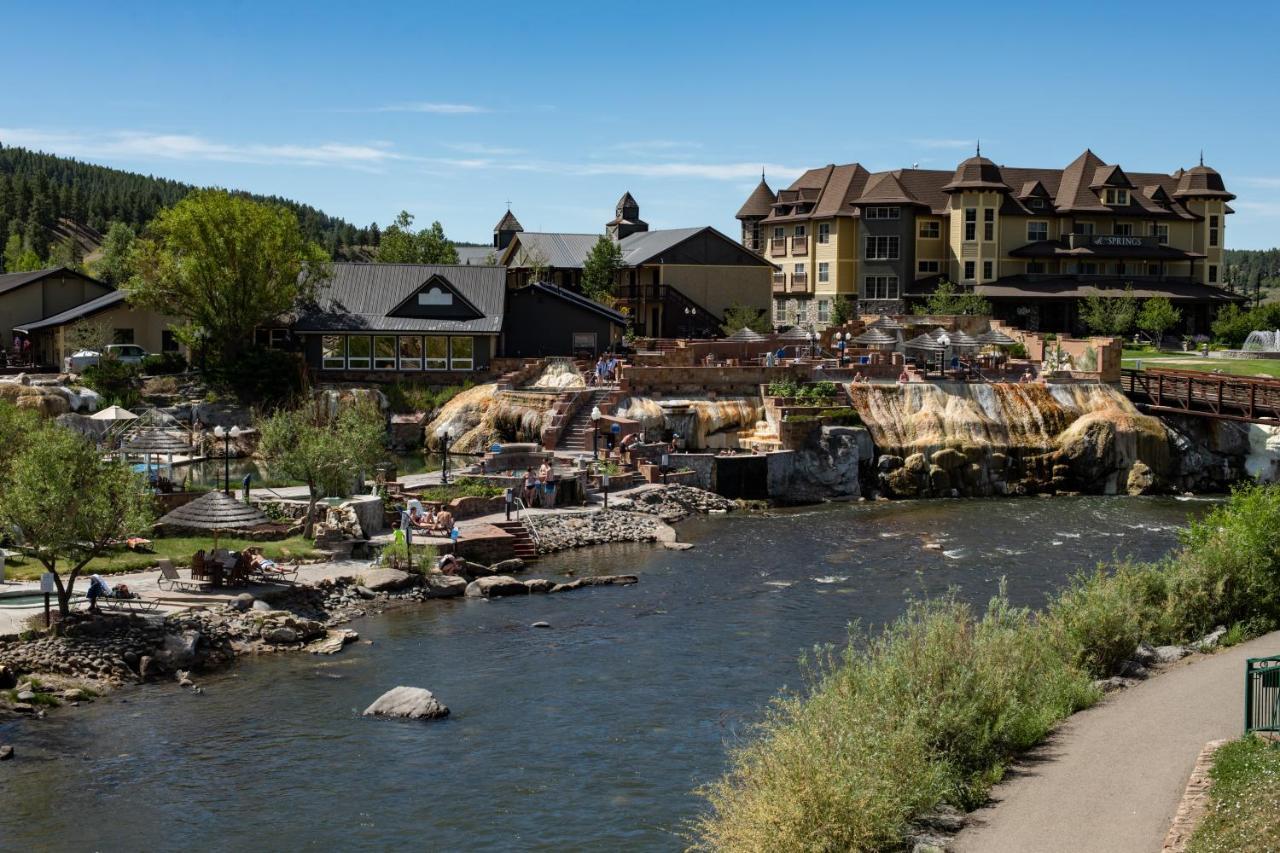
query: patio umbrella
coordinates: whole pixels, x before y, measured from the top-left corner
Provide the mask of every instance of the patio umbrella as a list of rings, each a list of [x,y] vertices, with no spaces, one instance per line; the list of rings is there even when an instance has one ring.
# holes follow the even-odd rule
[[[117,405],[112,405],[90,416],[90,419],[115,421],[132,420],[137,419],[137,415]]]
[[[880,347],[883,346],[895,346],[897,342],[897,337],[889,332],[879,327],[872,326],[856,337],[852,339],[852,343],[858,344],[864,346]]]
[[[941,351],[945,348],[936,338],[928,333],[924,333],[908,341],[904,345],[904,349],[909,349],[931,351]]]
[[[869,324],[869,327],[881,329],[887,331],[903,331],[906,327],[888,315],[880,315],[876,320]]]
[[[981,347],[981,342],[961,330],[957,330],[946,334],[950,342],[950,346],[955,349],[977,349]]]
[[[747,327],[743,327],[727,337],[726,340],[738,342],[756,342],[766,340],[767,336]]]
[[[171,511],[160,519],[157,524],[179,527],[209,530],[213,532],[215,549],[220,531],[250,528],[271,523],[269,518],[261,511],[252,505],[243,503],[221,491],[215,490]]]
[[[997,329],[992,329],[976,337],[977,340],[984,345],[1005,346],[1012,346],[1018,343],[1015,339]]]
[[[145,429],[134,433],[122,447],[125,452],[136,454],[165,454],[170,455],[187,453],[191,451],[190,441],[185,437],[180,437],[168,431],[160,429]]]
[[[785,332],[781,333],[778,337],[779,340],[792,341],[799,341],[808,342],[810,339],[810,332],[798,326],[795,326]]]

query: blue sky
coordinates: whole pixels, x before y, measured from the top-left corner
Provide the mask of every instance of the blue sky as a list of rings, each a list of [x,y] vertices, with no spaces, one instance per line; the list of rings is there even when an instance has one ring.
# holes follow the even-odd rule
[[[903,167],[952,168],[981,137],[984,155],[1010,166],[1064,166],[1086,147],[1133,171],[1168,171],[1195,164],[1200,149],[1239,197],[1226,235],[1229,248],[1280,246],[1280,63],[1276,50],[1280,5],[1219,3],[1132,4],[928,3],[902,4],[624,3],[450,3],[434,9],[423,3],[14,4],[5,10],[8,35],[0,64],[0,141],[188,181],[288,196],[359,224],[386,223],[404,208],[424,222],[439,218],[454,239],[487,241],[508,200],[527,230],[601,231],[622,191],[630,190],[655,228],[709,224],[733,233],[733,215],[765,166],[775,189],[811,165],[858,161],[873,170]]]

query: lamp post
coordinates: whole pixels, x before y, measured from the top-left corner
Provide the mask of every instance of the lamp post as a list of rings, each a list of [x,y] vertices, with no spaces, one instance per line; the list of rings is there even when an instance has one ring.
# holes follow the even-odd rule
[[[448,485],[449,467],[449,450],[450,434],[449,430],[446,426],[442,426],[436,431],[436,435],[440,442],[443,459],[442,464],[442,484]]]
[[[224,441],[224,493],[230,497],[229,482],[229,444],[231,439],[236,439],[240,436],[241,432],[238,426],[233,426],[230,430],[226,430],[220,425],[214,428],[214,436]]]
[[[834,339],[838,356],[838,366],[842,368],[845,363],[844,355],[845,353],[845,336],[843,332],[837,331],[834,335]]]
[[[599,422],[602,417],[602,413],[598,406],[594,406],[590,413],[590,417],[593,427],[593,459],[598,458],[598,446],[599,430],[598,432]]]
[[[697,309],[691,306],[686,306],[684,309],[684,313],[686,321],[686,325],[688,333],[688,337],[692,340],[693,334],[693,328],[697,312]]]

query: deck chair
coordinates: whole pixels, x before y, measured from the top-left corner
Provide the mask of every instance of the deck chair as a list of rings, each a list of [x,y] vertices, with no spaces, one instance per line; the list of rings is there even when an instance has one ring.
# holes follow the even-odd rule
[[[160,576],[157,582],[159,588],[166,591],[185,590],[204,590],[209,588],[212,584],[207,580],[194,577],[188,580],[181,577],[169,558],[161,558],[158,562],[160,570]]]

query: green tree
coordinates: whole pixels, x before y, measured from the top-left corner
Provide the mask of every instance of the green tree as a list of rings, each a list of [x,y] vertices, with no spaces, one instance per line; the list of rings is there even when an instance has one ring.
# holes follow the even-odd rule
[[[74,270],[81,270],[83,262],[83,250],[75,236],[67,235],[55,243],[51,249],[48,263],[48,267],[61,267]]]
[[[129,260],[136,270],[124,288],[131,303],[186,319],[187,325],[176,330],[186,345],[201,349],[215,364],[228,360],[233,354],[251,344],[254,329],[291,309],[298,301],[312,299],[332,271],[327,256],[321,248],[304,237],[294,213],[279,205],[258,203],[220,190],[199,190],[159,214],[150,229],[151,236],[138,240]]]
[[[1246,309],[1234,304],[1226,306],[1220,310],[1211,327],[1215,339],[1223,345],[1234,348],[1241,347],[1249,334],[1253,331],[1268,331],[1280,329],[1280,303],[1268,303],[1250,309]]]
[[[744,328],[748,328],[756,332],[765,333],[772,331],[772,325],[766,310],[735,303],[726,309],[724,315],[724,322],[720,325],[724,335],[730,335]]]
[[[831,323],[835,326],[843,326],[856,317],[856,306],[852,299],[847,296],[837,296],[833,304],[831,315]]]
[[[414,216],[406,211],[401,211],[393,223],[382,233],[375,257],[379,262],[392,263],[453,264],[460,262],[455,245],[448,239],[440,222],[436,221],[428,228],[416,233],[412,230]]]
[[[115,221],[110,224],[101,247],[101,257],[92,264],[93,275],[114,286],[119,286],[130,279],[132,272],[130,258],[136,238],[135,231],[123,222]]]
[[[595,301],[605,304],[610,304],[612,300],[613,290],[617,275],[623,266],[622,254],[619,245],[607,236],[602,235],[593,246],[583,264],[582,289],[584,294]]]
[[[934,292],[922,303],[917,303],[914,307],[915,312],[931,315],[990,315],[992,311],[991,304],[985,299],[971,291],[959,289],[951,282],[943,278],[938,284]]]
[[[1116,295],[1104,294],[1095,289],[1080,305],[1080,318],[1088,330],[1094,334],[1112,336],[1123,336],[1133,327],[1137,313],[1137,305],[1131,285],[1127,285],[1124,291]]]
[[[313,536],[315,507],[319,499],[327,495],[341,496],[347,494],[356,476],[379,460],[385,449],[385,421],[373,404],[360,404],[342,408],[333,417],[310,406],[278,411],[261,424],[259,451],[274,475],[304,482],[308,489],[308,505],[304,535]]]
[[[459,264],[459,256],[455,245],[446,237],[442,224],[438,221],[434,221],[431,226],[418,234],[420,263],[431,264]]]
[[[7,469],[14,456],[24,447],[30,436],[36,434],[41,424],[41,419],[34,411],[20,408],[0,399],[0,497],[3,496],[4,483],[8,480]]]
[[[0,521],[55,578],[60,614],[67,616],[76,580],[87,564],[120,538],[143,532],[152,520],[152,502],[141,479],[124,462],[106,461],[96,447],[71,431],[45,421],[11,460],[0,488]],[[65,576],[58,574],[59,565],[69,566]]]
[[[27,245],[21,235],[15,233],[10,235],[5,245],[4,254],[4,267],[6,272],[18,272],[39,270],[45,267],[39,255]]]
[[[1150,333],[1158,345],[1166,331],[1176,326],[1181,322],[1182,316],[1181,311],[1175,308],[1166,297],[1154,297],[1145,301],[1137,317],[1137,326],[1142,330]]]

